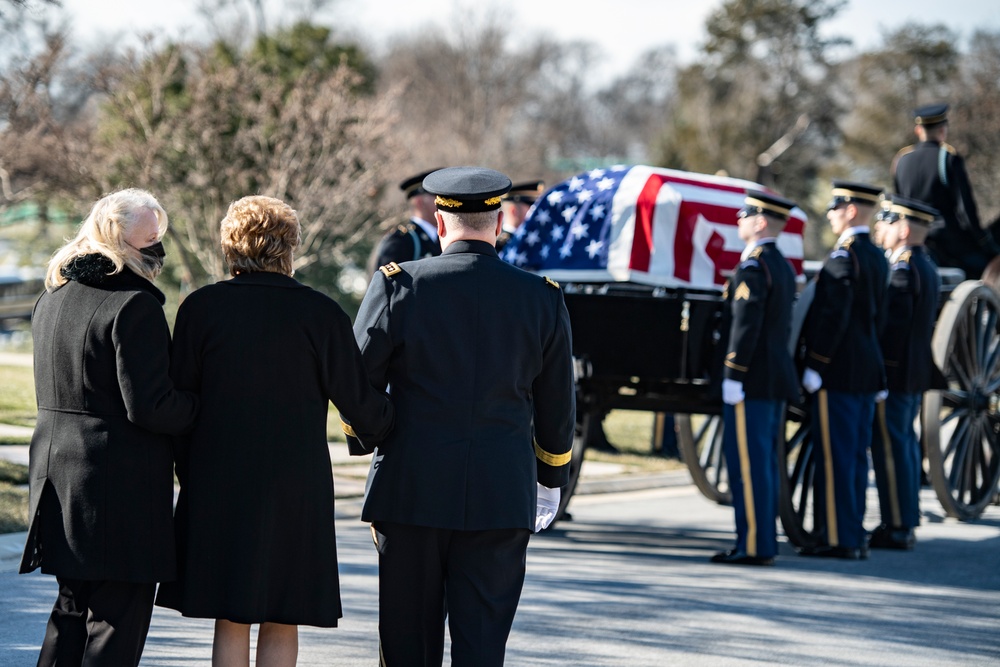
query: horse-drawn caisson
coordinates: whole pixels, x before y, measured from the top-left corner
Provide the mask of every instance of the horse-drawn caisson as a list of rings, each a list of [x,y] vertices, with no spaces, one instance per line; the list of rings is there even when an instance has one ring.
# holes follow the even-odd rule
[[[724,504],[730,500],[721,442],[721,375],[720,324],[725,280],[737,263],[744,244],[737,235],[737,213],[748,189],[762,189],[759,184],[739,179],[642,166],[616,166],[586,172],[560,183],[542,195],[503,254],[504,260],[561,282],[572,323],[577,392],[577,428],[570,484],[563,492],[563,509],[569,503],[578,479],[590,430],[610,408],[675,413],[680,451],[696,485],[707,497]],[[947,380],[947,389],[926,393],[921,412],[921,429],[931,481],[947,514],[962,519],[976,518],[996,496],[1000,470],[1000,297],[991,283],[961,280],[961,271],[942,269],[941,307],[933,338],[934,360]],[[814,452],[804,405],[788,405],[785,441],[778,443],[781,472],[780,516],[787,537],[797,547],[815,543],[813,508]],[[794,267],[804,289],[799,297],[790,346],[794,346],[808,303],[808,278],[819,264],[803,261],[802,234],[807,217],[796,207],[777,243]]]

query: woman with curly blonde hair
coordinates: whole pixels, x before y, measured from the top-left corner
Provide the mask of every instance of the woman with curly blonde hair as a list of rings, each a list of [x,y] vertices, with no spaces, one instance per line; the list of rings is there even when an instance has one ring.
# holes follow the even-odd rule
[[[179,610],[185,616],[215,619],[213,665],[249,665],[251,624],[259,624],[256,665],[295,665],[298,650],[297,625],[336,626],[341,613],[335,542],[333,480],[326,435],[327,411],[332,400],[362,439],[378,443],[390,430],[394,412],[386,394],[370,388],[349,317],[332,299],[292,279],[294,251],[301,240],[297,215],[286,203],[270,197],[252,196],[233,202],[221,224],[222,249],[233,278],[191,293],[180,307],[175,328],[173,376],[179,386],[199,393],[203,404],[194,432],[180,452],[177,473],[181,483],[177,512],[180,577],[161,587],[156,603]]]

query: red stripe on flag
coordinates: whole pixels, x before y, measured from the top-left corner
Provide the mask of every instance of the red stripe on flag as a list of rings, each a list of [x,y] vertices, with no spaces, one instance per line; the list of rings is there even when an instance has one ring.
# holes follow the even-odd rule
[[[649,268],[652,249],[652,229],[658,193],[662,186],[668,179],[665,175],[653,174],[647,180],[637,198],[633,239],[629,265],[629,269],[647,272]]]
[[[703,217],[709,222],[734,226],[738,223],[736,215],[739,209],[731,206],[721,206],[701,202],[683,201],[679,209],[674,241],[674,274],[677,279],[691,281],[691,268],[694,252],[694,232],[699,216]],[[714,235],[712,239],[718,244],[717,256],[727,263],[728,259],[722,252],[723,237]],[[733,266],[719,266],[717,261],[717,269],[731,269]],[[739,253],[734,254],[738,261]]]

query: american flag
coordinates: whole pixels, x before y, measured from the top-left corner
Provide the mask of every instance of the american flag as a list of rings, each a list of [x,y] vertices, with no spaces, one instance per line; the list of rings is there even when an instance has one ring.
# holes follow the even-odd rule
[[[554,186],[535,202],[527,217],[503,251],[503,260],[529,271],[543,272],[557,280],[589,282],[626,281],[662,286],[722,289],[726,274],[735,268],[745,244],[737,236],[737,215],[748,189],[765,190],[761,185],[740,179],[643,166],[618,165],[581,173]],[[796,207],[777,243],[798,274],[802,273],[804,212]]]

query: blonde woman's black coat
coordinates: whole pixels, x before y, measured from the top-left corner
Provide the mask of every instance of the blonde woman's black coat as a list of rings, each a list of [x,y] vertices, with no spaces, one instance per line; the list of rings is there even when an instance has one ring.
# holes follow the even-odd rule
[[[173,519],[173,468],[171,434],[180,434],[193,424],[198,402],[193,394],[175,390],[169,376],[169,332],[162,308],[163,294],[147,280],[126,269],[117,275],[106,275],[114,266],[101,255],[90,255],[76,260],[63,273],[71,279],[64,285],[39,297],[32,318],[34,365],[38,417],[30,448],[30,528],[20,567],[22,574],[40,567],[43,572],[70,579],[154,582],[174,578],[176,571]]]

